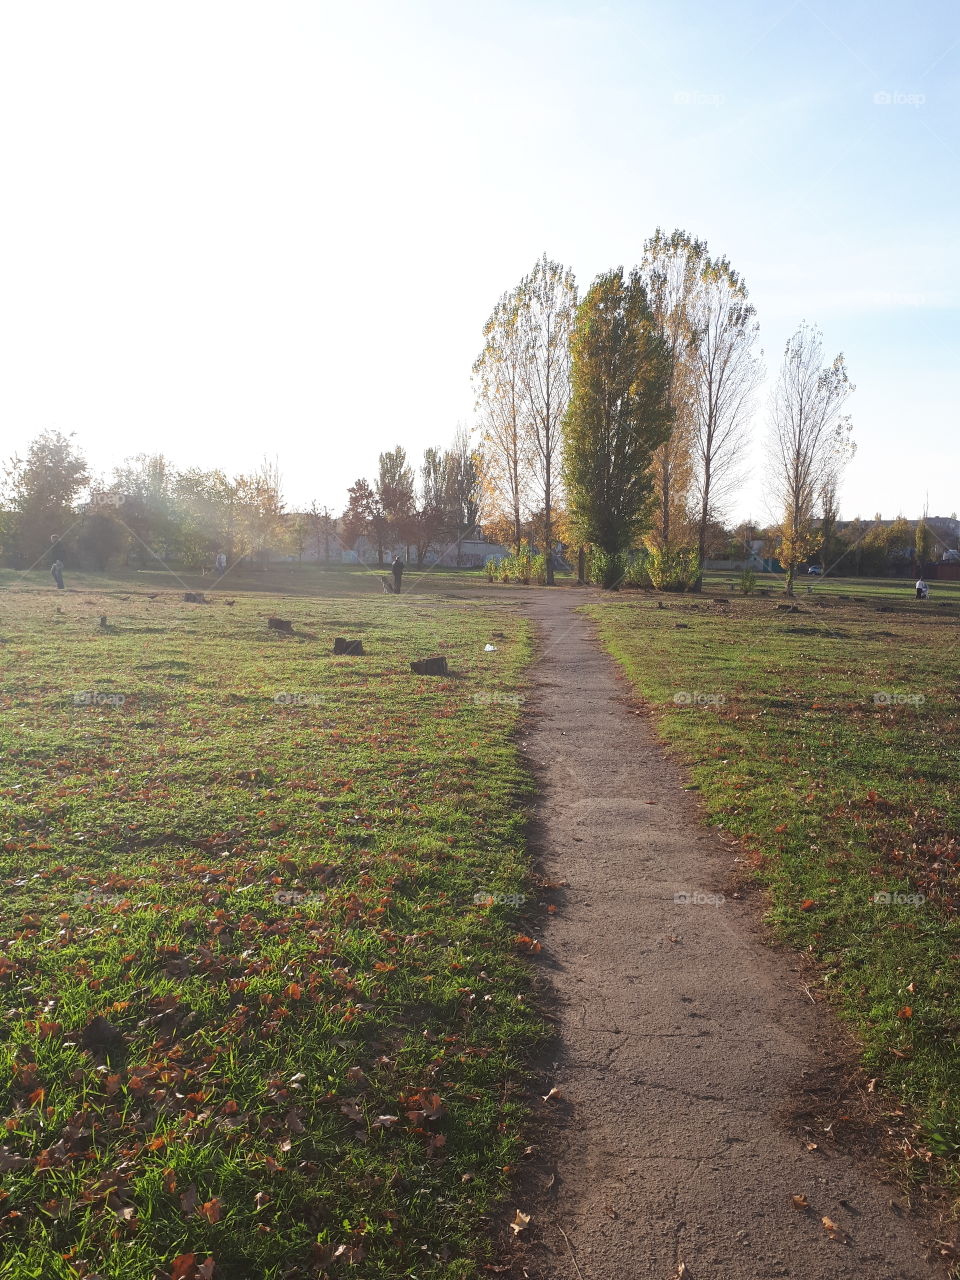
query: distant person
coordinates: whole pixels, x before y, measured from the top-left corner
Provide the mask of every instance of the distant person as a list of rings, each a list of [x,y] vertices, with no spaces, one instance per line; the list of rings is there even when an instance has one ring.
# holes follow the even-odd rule
[[[394,583],[394,590],[396,594],[400,594],[404,565],[398,554],[392,562],[392,571]]]
[[[226,572],[227,564],[226,554],[221,551],[216,557],[215,566],[218,573],[222,575]]]
[[[58,589],[64,589],[63,572],[64,564],[59,558],[54,560],[50,571]]]
[[[916,600],[926,600],[928,593],[928,586],[922,577],[916,581]]]

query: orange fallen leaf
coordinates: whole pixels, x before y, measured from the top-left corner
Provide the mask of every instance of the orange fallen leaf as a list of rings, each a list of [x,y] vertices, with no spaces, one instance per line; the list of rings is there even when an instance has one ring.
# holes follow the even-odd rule
[[[809,1202],[805,1194],[796,1194],[791,1197],[794,1207],[799,1210],[803,1211],[809,1209]]]
[[[848,1237],[846,1232],[827,1216],[823,1216],[821,1220],[825,1230],[831,1239],[844,1243],[848,1243]]]
[[[816,904],[815,900],[807,898],[801,903],[800,910],[807,911],[813,908]]]
[[[898,1017],[905,1019],[912,1018],[912,1007],[908,1005],[902,1007],[898,1012]]]
[[[219,1222],[222,1217],[222,1202],[215,1197],[204,1203],[198,1211],[199,1215],[203,1217],[212,1224]]]
[[[510,1224],[511,1230],[517,1235],[527,1228],[531,1220],[531,1215],[522,1213],[518,1208],[515,1213],[514,1217]]]

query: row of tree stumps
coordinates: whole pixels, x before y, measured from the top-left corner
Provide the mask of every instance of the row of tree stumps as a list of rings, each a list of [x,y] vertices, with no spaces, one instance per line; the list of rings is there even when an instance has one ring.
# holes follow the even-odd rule
[[[410,661],[410,668],[416,675],[444,676],[449,674],[448,664],[445,655]],[[361,640],[335,637],[333,647],[333,653],[338,656],[365,656],[366,652]],[[267,624],[270,629],[293,635],[293,621],[272,616],[267,618]]]

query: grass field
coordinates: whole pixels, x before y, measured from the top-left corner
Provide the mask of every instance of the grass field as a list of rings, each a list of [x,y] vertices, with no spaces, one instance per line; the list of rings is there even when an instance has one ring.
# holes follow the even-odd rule
[[[503,1193],[518,1146],[517,1068],[541,1031],[528,1006],[517,898],[530,893],[523,842],[524,779],[511,740],[531,637],[515,606],[450,598],[462,575],[433,573],[421,593],[384,597],[376,575],[288,573],[224,582],[208,604],[183,603],[180,581],[148,573],[112,580],[68,576],[68,591],[49,591],[47,581],[5,574],[0,596],[0,997],[5,1012],[0,1033],[0,1277],[122,1280],[300,1280],[307,1277],[458,1278],[481,1274],[483,1218]],[[413,675],[410,659],[444,653],[452,674],[434,679]],[[363,639],[367,657],[333,657],[334,636]],[[267,630],[269,613],[294,620],[293,636]]]
[[[661,734],[688,763],[710,819],[740,839],[744,870],[770,887],[772,921],[782,936],[821,960],[825,985],[862,1040],[869,1073],[915,1107],[923,1125],[923,1148],[903,1152],[921,1171],[931,1152],[957,1166],[960,1159],[960,784],[957,770],[960,744],[960,584],[941,584],[930,602],[869,600],[861,583],[819,583],[815,599],[799,598],[800,613],[781,612],[780,599],[665,597],[619,595],[589,606],[603,640],[652,711]]]

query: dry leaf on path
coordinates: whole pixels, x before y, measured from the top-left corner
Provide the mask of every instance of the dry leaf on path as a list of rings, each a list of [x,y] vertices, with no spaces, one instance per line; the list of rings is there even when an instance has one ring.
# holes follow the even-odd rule
[[[844,1243],[848,1243],[849,1238],[844,1230],[829,1217],[823,1216],[821,1220],[824,1227],[831,1239]]]
[[[791,1197],[794,1207],[801,1211],[809,1209],[809,1202],[805,1194],[798,1194]]]
[[[518,1208],[515,1213],[514,1217],[510,1224],[511,1229],[517,1237],[522,1231],[526,1229],[531,1220],[531,1215],[522,1213]]]

